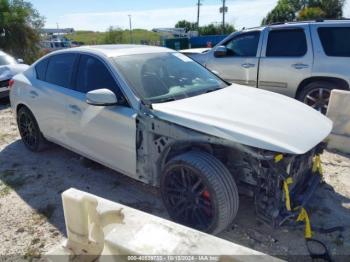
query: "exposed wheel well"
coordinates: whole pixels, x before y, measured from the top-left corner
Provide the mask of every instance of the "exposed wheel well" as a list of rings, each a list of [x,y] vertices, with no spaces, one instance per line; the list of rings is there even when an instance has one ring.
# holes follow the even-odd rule
[[[246,153],[228,146],[194,141],[193,143],[189,141],[184,143],[182,142],[174,144],[169,146],[162,158],[158,175],[158,179],[160,179],[162,172],[164,166],[170,161],[180,155],[190,151],[200,151],[205,153],[211,155],[223,164],[228,170],[234,178],[237,184],[239,191],[243,194],[251,196],[253,195],[252,187],[254,189],[257,182],[255,175],[255,171],[254,166],[259,166],[256,159],[254,159]]]
[[[336,86],[337,88],[338,89],[349,90],[349,84],[344,80],[339,78],[331,77],[311,77],[302,81],[299,86],[296,93],[295,98],[298,98],[300,93],[303,89],[304,87],[313,82],[318,81],[323,81],[328,82]]]

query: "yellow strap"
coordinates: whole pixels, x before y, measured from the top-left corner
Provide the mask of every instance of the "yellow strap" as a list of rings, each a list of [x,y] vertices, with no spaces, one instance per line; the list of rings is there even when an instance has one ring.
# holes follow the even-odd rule
[[[312,238],[312,232],[310,220],[308,215],[305,209],[303,208],[301,208],[301,210],[297,219],[297,222],[303,222],[305,223],[305,227],[304,236],[306,239]]]
[[[286,201],[285,199],[286,209],[289,211],[291,211],[291,204],[289,190],[289,185],[293,183],[293,179],[290,177],[285,180],[284,181],[283,186],[285,194]]]
[[[283,154],[279,154],[277,155],[276,155],[274,159],[275,161],[275,163],[277,163],[281,161],[281,159],[282,161],[284,157]]]
[[[318,156],[315,156],[313,162],[312,171],[313,173],[320,172],[318,173],[322,175],[323,173],[322,164],[320,155],[316,155]]]

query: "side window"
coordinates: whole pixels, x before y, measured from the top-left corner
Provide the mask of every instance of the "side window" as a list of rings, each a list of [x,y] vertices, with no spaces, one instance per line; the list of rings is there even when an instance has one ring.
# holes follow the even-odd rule
[[[99,60],[93,57],[86,55],[81,55],[76,81],[76,88],[78,92],[86,93],[93,90],[105,88],[110,90],[114,92],[120,96],[120,92],[114,79],[109,71],[105,65]]]
[[[225,44],[225,45],[227,49],[227,56],[249,57],[254,57],[257,55],[258,43],[259,45],[260,32],[248,32],[250,33],[245,33],[237,36],[232,39]]]
[[[35,67],[37,79],[44,81],[45,81],[45,78],[48,64],[49,60],[49,58],[48,58],[46,59],[45,59],[39,62]]]
[[[306,37],[305,33],[303,29],[285,29],[283,30],[274,30],[269,33],[267,46],[266,55],[268,57],[299,57],[304,56],[307,52],[307,44]]]
[[[64,87],[68,88],[70,87],[71,79],[75,61],[77,56],[76,54],[68,53],[66,54],[60,54],[52,56],[49,61],[46,74],[46,82],[47,82]]]
[[[324,51],[325,52],[327,56],[344,57],[350,57],[350,27],[320,27],[319,29],[318,27],[318,32]]]

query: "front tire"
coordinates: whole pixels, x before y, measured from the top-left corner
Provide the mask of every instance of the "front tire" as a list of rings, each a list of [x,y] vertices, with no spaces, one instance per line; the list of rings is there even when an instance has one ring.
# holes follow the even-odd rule
[[[46,147],[47,143],[42,134],[35,118],[31,111],[26,107],[24,106],[18,110],[17,117],[17,123],[20,135],[24,144],[26,148],[33,152],[40,152]]]
[[[237,187],[233,177],[224,165],[217,159],[211,155],[206,153],[193,151],[178,156],[169,161],[166,165],[162,174],[161,181],[161,193],[163,201],[170,216],[175,222],[188,226],[207,233],[217,234],[228,228],[232,223],[237,213],[239,204],[239,199]]]

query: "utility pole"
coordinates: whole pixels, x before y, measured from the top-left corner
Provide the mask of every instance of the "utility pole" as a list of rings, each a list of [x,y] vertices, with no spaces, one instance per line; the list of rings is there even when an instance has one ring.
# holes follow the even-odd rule
[[[133,43],[133,39],[132,28],[132,24],[131,15],[130,14],[128,15],[129,19],[129,25],[130,39],[130,43]]]
[[[223,30],[223,34],[225,34],[225,20],[226,6],[226,0],[222,0],[223,4],[222,11],[223,15],[222,22],[223,29],[221,30]]]
[[[197,7],[197,29],[199,33],[199,26],[200,12],[200,7],[202,4],[201,5],[201,0],[198,0]]]

